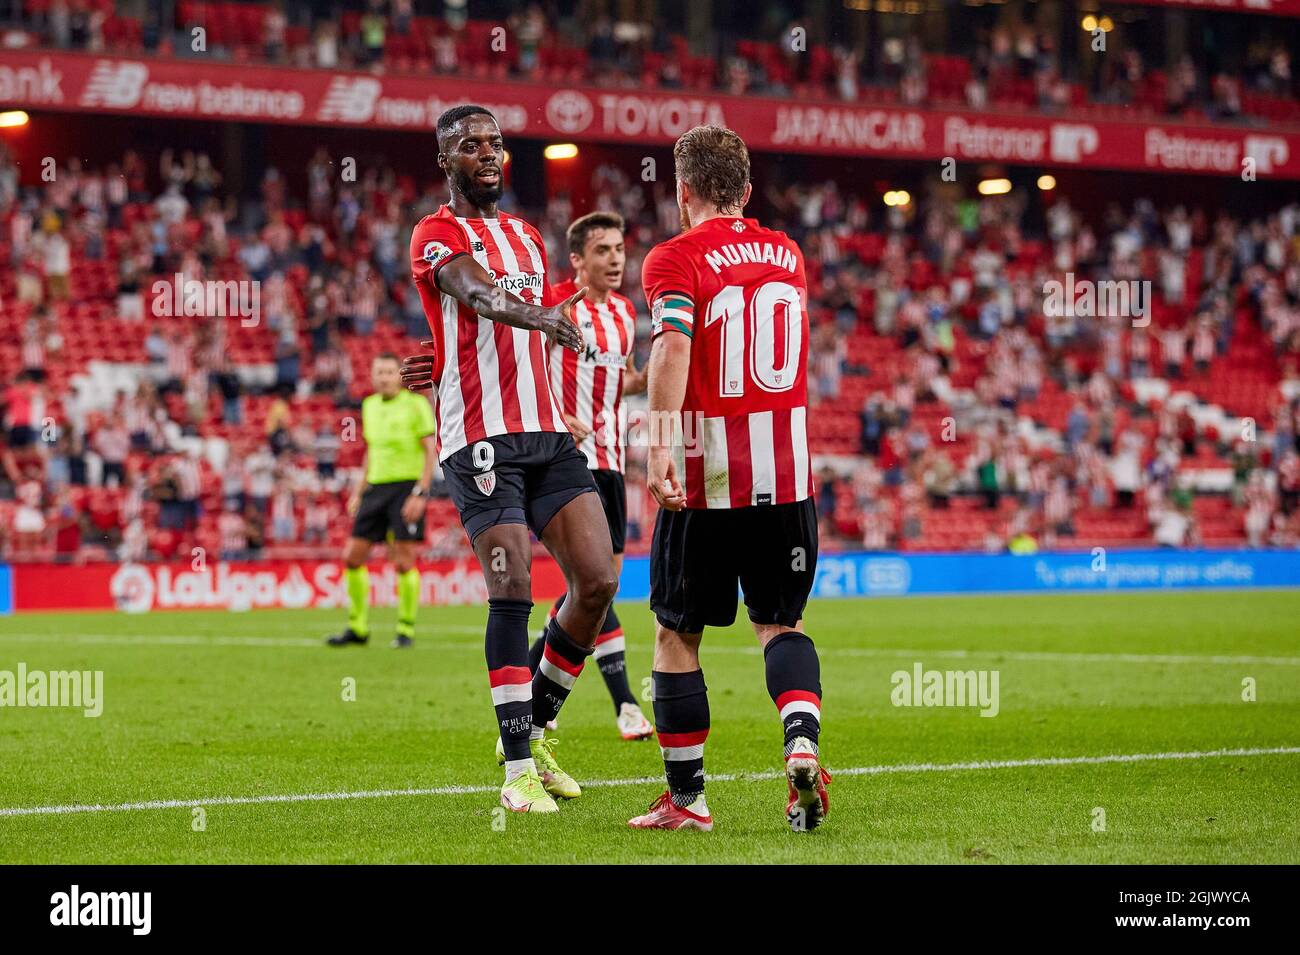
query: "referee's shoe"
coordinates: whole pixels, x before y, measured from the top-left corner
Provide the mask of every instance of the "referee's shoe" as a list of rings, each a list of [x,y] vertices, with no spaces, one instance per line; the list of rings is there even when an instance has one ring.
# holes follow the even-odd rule
[[[345,646],[350,644],[367,645],[370,636],[358,634],[349,627],[340,633],[327,638],[327,644],[331,646]],[[397,641],[394,641],[394,646],[398,645]]]

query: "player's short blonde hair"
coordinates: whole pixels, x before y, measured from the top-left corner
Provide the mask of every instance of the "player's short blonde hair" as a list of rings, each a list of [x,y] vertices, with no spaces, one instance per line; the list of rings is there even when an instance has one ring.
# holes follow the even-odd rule
[[[721,210],[740,209],[745,189],[750,180],[750,161],[747,148],[741,137],[731,130],[713,124],[691,128],[677,140],[673,152],[677,179],[686,182],[696,196]]]

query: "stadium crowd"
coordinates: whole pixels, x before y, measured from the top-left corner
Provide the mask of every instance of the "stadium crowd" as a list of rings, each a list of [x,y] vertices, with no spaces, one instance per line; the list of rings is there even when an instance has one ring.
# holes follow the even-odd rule
[[[1300,542],[1300,206],[1249,221],[1189,208],[1109,207],[1102,222],[1089,223],[1063,199],[1049,202],[1041,229],[1032,229],[1025,191],[973,200],[939,187],[906,206],[885,207],[825,182],[768,185],[749,211],[795,237],[807,256],[813,330],[808,349],[811,439],[819,475],[819,506],[827,545],[914,549],[1223,543],[1292,547]],[[20,188],[14,163],[0,153],[0,323],[0,415],[0,552],[8,558],[186,558],[196,545],[222,557],[330,555],[346,534],[343,506],[362,454],[356,411],[375,353],[411,353],[428,327],[409,280],[405,244],[415,221],[441,204],[441,183],[413,181],[385,168],[363,169],[356,183],[340,182],[323,148],[299,176],[268,167],[257,200],[240,208],[205,155],[164,152],[156,169],[131,152],[100,170],[67,161],[51,184]],[[672,192],[607,163],[593,171],[594,207],[618,209],[629,223],[626,289],[640,301],[640,257],[678,227]],[[1066,273],[1097,281],[1151,280],[1153,291],[1141,315],[1086,314],[1048,307],[1044,291]],[[258,282],[258,313],[198,319],[174,312],[171,279]],[[555,282],[566,276],[563,231],[576,212],[565,193],[530,216],[544,230]],[[651,520],[639,447],[629,450],[630,546],[645,547]],[[453,555],[466,546],[449,501],[434,497],[428,554]]]
[[[5,41],[65,49],[193,55],[193,30],[204,29],[201,55],[304,67],[522,78],[534,82],[611,84],[644,88],[711,90],[738,95],[821,96],[845,100],[1077,113],[1123,106],[1131,113],[1229,121],[1245,118],[1296,121],[1300,111],[1288,42],[1257,17],[1241,62],[1223,62],[1217,46],[1207,41],[1189,53],[1164,57],[1160,32],[1135,33],[1105,17],[1099,20],[1117,48],[1094,73],[1062,53],[1059,35],[1008,15],[991,24],[966,10],[944,49],[921,37],[920,18],[904,18],[911,26],[872,35],[868,46],[820,41],[818,24],[792,16],[780,3],[764,4],[728,29],[711,30],[712,49],[701,50],[681,33],[684,24],[614,15],[604,4],[547,2],[500,6],[501,19],[470,19],[465,0],[450,0],[433,16],[413,0],[369,0],[323,8],[302,2],[199,2],[114,4],[111,0],[25,0],[22,19]]]

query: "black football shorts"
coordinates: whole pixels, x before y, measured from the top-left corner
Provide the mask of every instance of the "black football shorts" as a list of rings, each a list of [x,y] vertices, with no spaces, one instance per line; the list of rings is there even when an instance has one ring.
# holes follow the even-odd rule
[[[591,472],[600,495],[609,527],[613,553],[622,554],[625,549],[627,520],[626,513],[626,495],[624,475],[616,470],[598,469]]]
[[[452,454],[442,464],[451,495],[471,543],[488,527],[509,523],[526,524],[538,538],[554,515],[578,495],[597,490],[591,471],[569,432],[529,432],[500,435],[480,440]]]
[[[818,526],[814,501],[811,497],[799,502],[720,509],[659,510],[650,553],[651,608],[662,625],[678,632],[699,633],[707,626],[729,626],[734,622],[738,604],[738,584],[752,623],[792,626],[802,617],[812,588],[818,551]]]
[[[353,525],[352,536],[373,542],[384,541],[391,530],[394,541],[423,541],[425,534],[425,522],[423,513],[415,523],[406,523],[401,516],[401,508],[417,482],[412,480],[369,485],[363,493]]]

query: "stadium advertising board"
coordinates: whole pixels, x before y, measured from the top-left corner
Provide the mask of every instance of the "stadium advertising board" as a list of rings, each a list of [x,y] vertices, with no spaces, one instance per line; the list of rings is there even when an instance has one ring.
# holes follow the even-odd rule
[[[1026,555],[914,554],[829,554],[820,556],[813,590],[815,596],[876,596],[960,593],[1067,592],[1215,588],[1300,587],[1300,552],[1114,550],[1106,552],[1095,552]]]
[[[136,613],[164,610],[212,609],[241,610],[272,608],[333,608],[347,605],[342,562],[269,560],[253,562],[212,562],[198,568],[188,563],[108,564],[63,565],[53,564],[21,564],[0,568],[0,586],[8,575],[12,582],[0,592],[0,609],[27,610],[90,610],[115,609]],[[452,560],[420,563],[422,605],[485,604],[487,599],[486,585],[476,561]],[[553,560],[539,557],[532,564],[535,600],[552,600],[564,591],[564,580]],[[371,572],[372,606],[396,606],[396,573],[390,563],[374,564]]]
[[[840,552],[820,554],[813,591],[815,597],[859,597],[965,593],[1081,592],[1136,590],[1300,587],[1300,552],[1219,550],[1114,550],[1104,553],[1045,553],[1032,556]],[[176,609],[334,608],[347,605],[341,563],[334,561],[263,561],[211,564],[200,570],[185,564],[0,565],[0,612],[66,609],[117,609],[130,612]],[[485,605],[487,597],[482,575],[474,561],[459,560],[421,563],[421,605]],[[649,600],[649,558],[631,556],[626,560],[618,596],[622,600]],[[533,562],[534,601],[554,600],[564,589],[563,578],[553,560],[541,556]],[[396,575],[390,563],[372,565],[372,605],[395,606]]]
[[[1300,132],[1274,129],[1051,117],[718,95],[707,93],[566,88],[443,77],[384,76],[171,60],[141,60],[85,55],[14,51],[0,65],[0,105],[65,111],[142,114],[180,118],[431,131],[442,110],[471,98],[493,110],[505,134],[592,141],[671,144],[685,130],[702,123],[720,123],[739,131],[752,149],[791,153],[937,158],[1030,165],[1239,176],[1250,159],[1256,176],[1300,180]]]

